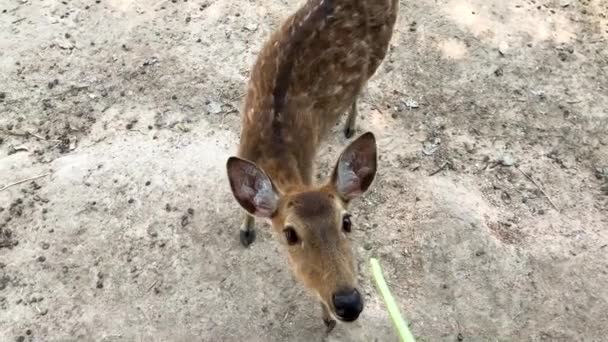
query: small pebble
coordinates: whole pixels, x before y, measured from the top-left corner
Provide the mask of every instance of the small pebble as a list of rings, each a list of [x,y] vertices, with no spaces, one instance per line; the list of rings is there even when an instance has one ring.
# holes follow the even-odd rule
[[[498,49],[499,53],[504,56],[507,52],[509,48],[509,44],[504,41],[501,41],[499,44]]]
[[[189,217],[187,215],[183,215],[181,219],[181,226],[183,227],[187,226],[190,222],[189,221]]]
[[[499,160],[503,166],[512,166],[515,164],[515,160],[513,156],[509,154],[504,154],[506,155],[501,156]]]
[[[44,256],[39,256],[37,259],[38,262],[44,262],[46,261],[46,257]]]

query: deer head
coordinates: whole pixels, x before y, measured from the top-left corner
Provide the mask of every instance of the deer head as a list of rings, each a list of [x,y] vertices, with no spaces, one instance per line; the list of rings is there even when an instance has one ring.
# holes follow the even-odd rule
[[[377,152],[374,134],[368,132],[355,139],[341,154],[328,180],[320,186],[309,185],[292,188],[286,193],[277,188],[267,173],[255,164],[249,161],[235,157],[229,159],[227,165],[229,179],[233,195],[241,206],[251,215],[269,220],[278,239],[286,248],[290,266],[296,278],[307,288],[318,295],[326,312],[343,321],[355,321],[363,310],[363,299],[358,289],[356,265],[351,246],[350,232],[354,229],[352,217],[348,210],[349,203],[369,188],[375,176],[377,161]]]

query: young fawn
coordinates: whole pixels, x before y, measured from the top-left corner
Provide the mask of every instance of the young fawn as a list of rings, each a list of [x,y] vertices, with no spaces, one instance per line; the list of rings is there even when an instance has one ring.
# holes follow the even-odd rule
[[[336,324],[334,317],[342,321],[355,321],[363,309],[362,297],[357,288],[357,274],[348,234],[352,228],[351,217],[347,210],[349,202],[366,191],[374,179],[376,168],[376,144],[374,135],[369,132],[358,137],[340,155],[329,180],[320,185],[313,185],[313,160],[320,144],[342,114],[350,109],[344,132],[348,139],[354,134],[357,111],[357,96],[385,57],[397,17],[398,0],[310,0],[286,20],[264,45],[251,72],[242,118],[242,127],[238,157],[229,157],[227,164],[228,178],[235,199],[246,212],[240,233],[241,243],[247,247],[255,240],[254,217],[269,220],[278,238],[286,247],[290,265],[297,279],[319,296],[322,306],[324,322],[330,332]]]

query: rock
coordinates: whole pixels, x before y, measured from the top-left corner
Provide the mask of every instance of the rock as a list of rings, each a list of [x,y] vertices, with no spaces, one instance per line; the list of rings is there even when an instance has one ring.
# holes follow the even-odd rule
[[[498,50],[500,54],[504,56],[508,51],[509,47],[507,43],[505,41],[501,41],[498,46]]]
[[[187,215],[182,215],[181,220],[181,226],[183,227],[187,227],[185,226],[189,225],[190,221],[190,217]]]
[[[428,140],[423,143],[423,149],[422,151],[424,155],[430,156],[434,154],[438,148],[441,142],[441,139],[437,137],[431,140]]]
[[[18,152],[25,151],[29,151],[29,149],[27,146],[23,145],[16,146],[10,145],[8,148],[8,155],[10,155],[14,154]]]
[[[408,100],[403,101],[404,104],[408,109],[419,108],[419,103],[416,101],[412,99],[408,99]]]
[[[412,21],[409,26],[409,31],[411,32],[415,32],[417,29],[417,25],[416,21]]]
[[[244,26],[244,28],[245,30],[253,32],[257,30],[258,28],[258,24],[254,23],[249,23]]]
[[[605,168],[599,167],[597,167],[595,171],[595,175],[598,180],[600,180],[604,179],[608,180],[608,167],[603,167]]]
[[[505,154],[499,158],[499,162],[504,166],[512,166],[515,164],[515,160],[512,155],[508,154]]]
[[[211,114],[218,114],[222,112],[222,104],[218,102],[214,101],[210,101],[207,106],[208,112]]]
[[[464,146],[465,150],[469,153],[474,153],[475,151],[475,145],[471,143],[467,142],[464,142]]]
[[[67,50],[70,50],[74,48],[74,44],[69,41],[68,39],[63,38],[56,40],[56,44],[59,48]]]

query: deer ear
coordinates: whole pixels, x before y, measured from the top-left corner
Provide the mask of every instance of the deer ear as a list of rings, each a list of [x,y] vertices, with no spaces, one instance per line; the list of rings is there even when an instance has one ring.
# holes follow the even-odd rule
[[[227,162],[227,168],[228,176],[232,192],[238,203],[249,213],[254,216],[266,218],[271,218],[276,211],[278,206],[279,194],[271,180],[262,169],[252,162],[235,157],[230,157]]]
[[[348,201],[364,193],[370,186],[375,177],[377,164],[377,151],[375,137],[370,131],[360,136],[355,140],[342,152],[336,165],[332,177],[332,181],[335,188],[338,193],[344,200]]]

